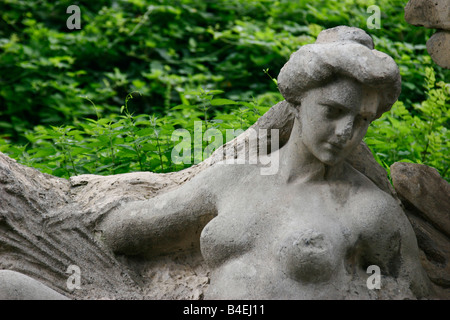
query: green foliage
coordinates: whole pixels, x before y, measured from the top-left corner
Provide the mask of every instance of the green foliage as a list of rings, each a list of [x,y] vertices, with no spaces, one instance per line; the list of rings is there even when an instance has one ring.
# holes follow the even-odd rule
[[[446,180],[450,181],[449,169],[450,165],[450,132],[448,128],[450,124],[450,83],[436,82],[433,68],[426,68],[426,85],[427,99],[420,103],[416,103],[412,105],[414,112],[409,112],[403,101],[397,101],[389,112],[385,113],[381,118],[373,122],[369,128],[365,141],[371,149],[377,161],[389,171],[390,165],[397,161],[419,163],[436,168]]]
[[[365,29],[373,35],[378,49],[393,55],[400,67],[404,81],[401,100],[410,103],[424,99],[422,87],[426,66],[432,65],[425,48],[426,39],[432,31],[407,25],[403,18],[404,0],[363,1],[359,0],[277,1],[216,0],[212,1],[178,0],[88,1],[29,1],[5,0],[0,3],[0,24],[0,129],[14,141],[20,141],[24,132],[40,124],[57,126],[74,122],[83,117],[96,118],[92,109],[77,97],[87,96],[98,104],[98,112],[106,115],[117,111],[115,107],[128,92],[139,91],[143,95],[132,104],[137,113],[164,115],[168,109],[181,103],[180,94],[203,87],[208,90],[224,90],[226,99],[249,100],[253,97],[268,92],[276,92],[276,88],[262,70],[270,69],[273,78],[289,57],[299,46],[313,42],[322,29],[344,24]],[[66,28],[66,8],[73,4],[80,5],[82,30],[70,31]],[[382,8],[381,29],[367,30],[366,21],[370,14],[365,11],[372,3]],[[447,72],[437,67],[438,77],[442,79]],[[230,106],[224,106],[223,111],[231,110]]]
[[[372,125],[367,140],[378,160],[386,166],[395,161],[404,160],[426,163],[436,167],[448,180],[448,104],[443,100],[446,90],[439,80],[432,85],[432,74],[438,79],[449,79],[450,71],[434,65],[426,51],[425,42],[434,31],[405,24],[403,13],[407,0],[318,0],[314,1],[268,0],[157,0],[99,1],[2,0],[0,5],[0,150],[25,164],[55,175],[67,177],[83,173],[107,174],[143,170],[162,172],[182,169],[189,164],[171,164],[170,149],[176,142],[169,140],[172,130],[184,128],[192,134],[195,121],[200,121],[204,130],[215,128],[223,132],[227,129],[245,129],[270,107],[282,99],[277,89],[276,76],[291,54],[301,46],[313,42],[321,30],[339,25],[355,26],[366,30],[372,35],[377,49],[392,55],[399,66],[402,77],[402,95],[390,113]],[[77,4],[81,10],[81,30],[70,31],[66,28],[67,6]],[[381,8],[381,29],[367,29],[367,7],[374,4]],[[121,111],[122,97],[128,97]]]
[[[24,146],[8,143],[4,139],[0,139],[0,151],[5,152],[22,163],[53,175],[68,178],[74,175],[90,173],[104,175],[123,173],[135,171],[167,172],[180,170],[205,159],[213,151],[225,142],[224,140],[213,150],[206,136],[208,129],[215,128],[223,137],[227,137],[227,129],[246,129],[271,107],[261,105],[267,97],[250,102],[238,102],[222,98],[214,98],[222,92],[218,90],[208,91],[202,90],[181,96],[185,104],[174,107],[167,115],[160,118],[143,114],[135,115],[128,110],[128,102],[141,94],[136,91],[128,94],[119,114],[115,114],[95,120],[87,118],[74,125],[54,126],[38,126],[24,135],[29,142]],[[190,137],[195,137],[195,123],[201,124],[197,128],[201,139],[198,147],[194,138],[189,140],[189,146],[181,146],[190,150],[199,147],[202,151],[199,158],[194,159],[195,153],[191,152],[188,163],[172,163],[172,150],[184,141],[172,140],[172,135],[177,128],[187,129]],[[228,114],[218,112],[214,118],[209,118],[208,111],[224,105],[235,105],[235,110]],[[94,110],[99,109],[91,100]]]

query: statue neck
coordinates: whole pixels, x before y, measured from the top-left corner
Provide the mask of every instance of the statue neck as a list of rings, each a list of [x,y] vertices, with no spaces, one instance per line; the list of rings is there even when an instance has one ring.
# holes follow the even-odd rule
[[[312,182],[328,181],[340,179],[342,176],[344,166],[342,162],[332,166],[326,164],[322,162],[313,155],[304,144],[302,140],[299,120],[296,117],[294,123],[289,140],[283,149],[281,155],[281,169],[280,174],[285,178],[287,183]]]

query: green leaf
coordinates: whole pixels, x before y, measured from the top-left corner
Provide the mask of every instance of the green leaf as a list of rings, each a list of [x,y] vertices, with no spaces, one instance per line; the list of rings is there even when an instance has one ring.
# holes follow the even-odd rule
[[[153,133],[154,129],[152,128],[144,128],[146,129],[142,129],[136,132],[136,135],[139,136],[149,136]]]
[[[214,99],[210,101],[211,105],[215,106],[224,105],[234,105],[239,103],[232,100],[226,99]]]
[[[72,130],[68,132],[67,135],[72,136],[84,134],[84,132],[79,130]]]
[[[193,106],[189,105],[181,104],[182,105],[178,105],[170,109],[171,110],[181,110],[192,107]]]
[[[38,158],[46,157],[52,155],[56,154],[57,151],[53,148],[47,148],[43,149],[42,148],[38,149],[32,149],[28,151],[31,153],[32,153],[33,157]]]

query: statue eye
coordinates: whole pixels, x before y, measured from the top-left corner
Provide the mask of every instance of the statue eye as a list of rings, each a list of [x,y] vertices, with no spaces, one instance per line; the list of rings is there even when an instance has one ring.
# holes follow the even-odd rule
[[[324,105],[325,111],[325,115],[329,118],[337,118],[344,114],[344,110],[342,108],[335,106],[328,105]]]

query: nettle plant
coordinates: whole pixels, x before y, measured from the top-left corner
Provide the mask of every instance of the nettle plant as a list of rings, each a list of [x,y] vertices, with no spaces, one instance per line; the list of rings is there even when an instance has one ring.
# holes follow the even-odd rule
[[[397,101],[389,112],[385,113],[381,118],[373,122],[369,128],[365,141],[372,151],[377,161],[389,172],[389,167],[395,162],[409,162],[423,164],[436,168],[442,177],[449,181],[450,153],[450,132],[448,128],[450,124],[450,84],[442,81],[436,82],[435,75],[433,68],[427,66],[426,70],[425,89],[427,97],[425,101],[407,106],[401,101]]]
[[[13,145],[0,138],[0,150],[25,165],[37,168],[43,172],[60,177],[69,178],[74,175],[89,174],[109,175],[137,171],[168,172],[181,170],[203,160],[215,150],[207,146],[211,144],[210,137],[202,136],[201,147],[208,152],[197,153],[201,158],[194,159],[194,153],[189,155],[191,161],[177,162],[172,161],[172,151],[176,145],[186,150],[194,150],[194,139],[190,139],[190,146],[184,146],[172,135],[178,129],[186,129],[193,138],[196,125],[200,124],[202,134],[212,128],[219,130],[225,138],[227,129],[246,129],[270,108],[259,104],[264,101],[264,97],[248,102],[240,102],[214,97],[224,91],[199,89],[198,91],[191,91],[181,95],[183,103],[173,108],[165,115],[159,118],[154,115],[140,114],[136,115],[129,111],[128,102],[141,94],[137,91],[128,94],[119,114],[112,114],[102,118],[94,102],[85,97],[96,111],[97,119],[87,118],[73,125],[53,126],[38,126],[24,135],[29,143],[23,146]],[[234,108],[231,113],[215,112],[215,107],[232,104]]]
[[[39,125],[24,135],[29,142],[25,145],[17,145],[0,138],[0,150],[24,165],[34,167],[46,173],[65,178],[81,174],[92,174],[107,175],[137,171],[168,172],[181,170],[201,161],[210,155],[218,146],[234,138],[226,133],[231,129],[237,133],[248,128],[274,104],[283,99],[279,93],[271,93],[260,95],[250,101],[237,101],[216,97],[224,91],[199,89],[195,91],[184,91],[179,93],[182,104],[171,108],[165,115],[159,117],[145,114],[135,114],[129,110],[128,101],[140,96],[140,92],[131,92],[126,96],[124,105],[120,108],[120,112],[101,116],[94,102],[84,97],[95,111],[97,119],[87,118],[60,127]],[[365,141],[373,153],[376,160],[389,172],[389,167],[395,162],[409,162],[425,164],[437,169],[442,176],[449,182],[450,146],[450,134],[448,128],[450,124],[449,98],[450,94],[450,84],[442,81],[436,82],[434,70],[430,67],[426,69],[425,90],[427,98],[420,103],[397,101],[390,111],[372,123],[365,137]],[[207,134],[213,129],[220,131],[222,139],[219,143]],[[186,130],[190,139],[180,141],[180,135],[173,135],[178,129]],[[199,145],[195,138],[196,129],[202,133],[200,142],[201,152],[197,152]],[[177,161],[173,156],[173,151],[179,154],[182,148],[184,161]],[[225,105],[230,111],[221,111]]]

